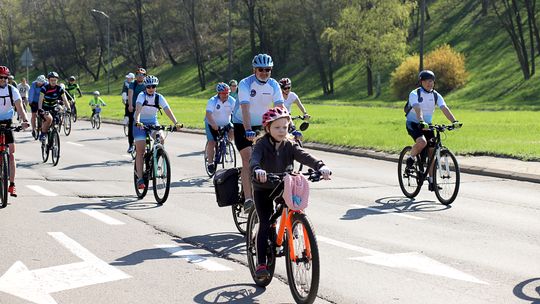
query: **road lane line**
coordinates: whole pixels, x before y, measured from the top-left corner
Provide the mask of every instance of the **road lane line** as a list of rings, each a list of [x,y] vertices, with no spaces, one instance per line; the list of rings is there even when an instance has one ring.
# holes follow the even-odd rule
[[[383,254],[385,253],[374,250],[346,243],[329,238],[319,235],[316,236],[318,242],[319,241],[332,245],[342,248],[362,253],[368,255],[378,255]]]
[[[126,224],[114,218],[107,215],[96,210],[90,209],[81,209],[77,211],[79,211],[104,223],[110,225],[123,225]]]
[[[396,209],[391,209],[385,210],[369,207],[364,206],[357,204],[351,204],[352,207],[364,209],[381,213],[385,213],[397,216],[399,216],[411,219],[420,220],[425,220],[425,218],[420,217],[406,214],[400,213],[400,211]]]
[[[184,259],[191,263],[206,269],[210,271],[228,271],[232,270],[232,269],[217,262],[206,258],[196,254],[191,251],[184,248],[180,246],[173,244],[163,244],[159,245],[153,245],[156,247],[168,252],[173,256],[179,257]]]
[[[84,145],[77,143],[67,141],[66,143],[77,146],[83,147]]]
[[[26,185],[28,188],[42,195],[47,196],[57,196],[59,195],[55,193],[47,190],[40,186],[34,185]]]

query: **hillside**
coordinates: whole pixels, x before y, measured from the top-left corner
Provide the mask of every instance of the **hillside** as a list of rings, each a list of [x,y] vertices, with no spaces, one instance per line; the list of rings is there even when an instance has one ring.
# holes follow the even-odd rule
[[[426,32],[426,51],[431,50],[442,44],[447,43],[465,55],[467,69],[470,75],[466,86],[449,94],[445,99],[454,107],[492,110],[505,109],[524,110],[540,110],[540,90],[538,73],[529,80],[524,81],[513,49],[506,33],[499,23],[493,11],[486,17],[480,16],[480,2],[473,0],[462,1],[456,0],[435,0],[429,7],[430,19]],[[291,62],[283,64],[276,62],[276,67],[273,73],[273,78],[290,77],[293,82],[293,89],[306,101],[317,103],[352,103],[362,105],[386,105],[395,106],[399,105],[391,94],[388,86],[391,70],[381,74],[382,92],[378,98],[368,98],[366,91],[365,69],[362,64],[352,64],[340,66],[334,73],[336,93],[330,98],[324,97],[318,85],[318,72],[301,62]],[[207,83],[207,91],[201,92],[198,84],[196,67],[188,58],[178,66],[164,65],[148,70],[157,75],[161,78],[161,91],[167,94],[205,98],[213,94],[213,83],[227,79],[218,79],[218,74],[225,75],[224,69],[227,65],[226,56],[222,59],[216,58],[208,63]],[[85,91],[91,91],[90,87],[106,91],[106,81],[102,80],[97,83],[85,83],[84,78],[81,83]],[[240,79],[250,73],[249,56],[242,56],[243,67],[246,73],[234,77]],[[418,39],[414,39],[410,44],[410,54],[418,49]],[[116,93],[121,84],[121,80],[117,80],[111,87],[112,93]],[[237,53],[242,53],[241,45]]]

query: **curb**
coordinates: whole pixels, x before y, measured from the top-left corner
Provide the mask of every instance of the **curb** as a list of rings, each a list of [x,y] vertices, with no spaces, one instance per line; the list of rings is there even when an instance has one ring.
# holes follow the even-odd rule
[[[393,162],[397,163],[399,155],[384,152],[357,148],[335,146],[331,145],[312,142],[306,142],[302,144],[306,148],[327,152],[363,157]],[[511,171],[494,169],[482,167],[466,165],[460,165],[460,172],[470,174],[500,178],[536,183],[540,183],[540,175],[525,173],[520,173]],[[183,129],[182,132],[194,134],[205,134],[205,131],[201,129]],[[103,120],[103,122],[113,124],[122,125],[122,122],[114,120]]]

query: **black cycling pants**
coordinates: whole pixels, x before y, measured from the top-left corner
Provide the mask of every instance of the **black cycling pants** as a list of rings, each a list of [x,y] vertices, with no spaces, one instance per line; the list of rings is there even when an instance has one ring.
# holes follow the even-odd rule
[[[128,123],[129,126],[128,131],[128,143],[130,147],[133,146],[134,140],[133,130],[134,120],[134,112],[129,112],[127,103],[125,106],[125,116],[127,116],[129,118]]]
[[[266,256],[268,245],[267,241],[269,236],[270,228],[270,218],[273,213],[274,205],[273,200],[276,196],[272,197],[271,196],[273,189],[261,189],[257,190],[254,190],[254,200],[257,213],[259,220],[259,230],[257,236],[257,258],[258,264],[267,264]]]

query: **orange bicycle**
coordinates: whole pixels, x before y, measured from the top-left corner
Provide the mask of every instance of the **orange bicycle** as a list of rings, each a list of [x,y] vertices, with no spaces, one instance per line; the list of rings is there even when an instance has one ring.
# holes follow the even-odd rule
[[[248,219],[246,242],[249,269],[254,280],[257,285],[263,287],[267,286],[272,280],[276,264],[276,257],[285,256],[287,276],[289,282],[289,286],[296,303],[313,303],[318,291],[320,272],[319,252],[313,227],[306,214],[298,210],[292,210],[287,206],[283,197],[283,178],[287,173],[276,174],[267,173],[268,180],[280,181],[279,185],[274,189],[272,195],[279,193],[274,200],[276,204],[275,211],[270,218],[271,227],[268,241],[269,245],[266,255],[268,271],[271,275],[267,278],[259,278],[255,275],[257,264],[257,236],[259,221],[255,207],[250,211]],[[308,176],[308,180],[314,182],[319,181],[322,177],[321,173],[316,171],[301,174]],[[280,217],[279,226],[275,225]]]

